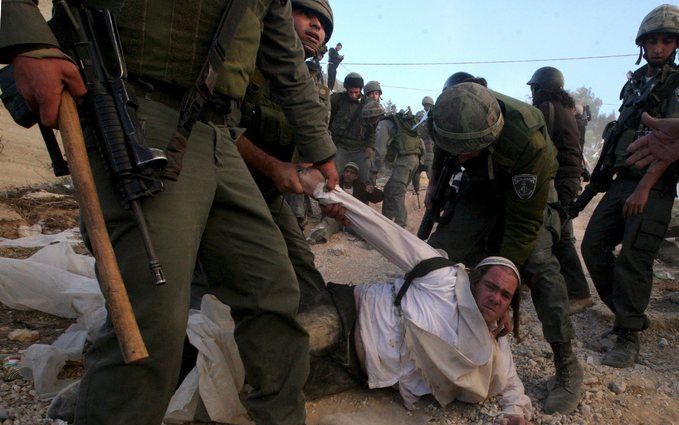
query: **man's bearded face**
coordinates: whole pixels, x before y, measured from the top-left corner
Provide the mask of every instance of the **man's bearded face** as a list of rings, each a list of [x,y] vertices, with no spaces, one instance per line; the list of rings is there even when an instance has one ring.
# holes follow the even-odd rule
[[[506,267],[495,265],[490,268],[472,288],[472,292],[478,307],[487,324],[491,326],[497,323],[510,306],[515,291],[518,290],[518,281],[517,277],[513,271]]]

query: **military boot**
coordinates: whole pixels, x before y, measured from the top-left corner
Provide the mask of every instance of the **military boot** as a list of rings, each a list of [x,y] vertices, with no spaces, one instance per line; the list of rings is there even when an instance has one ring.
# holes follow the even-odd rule
[[[554,354],[554,361],[556,372],[556,378],[554,386],[549,393],[544,404],[544,411],[548,414],[559,412],[563,414],[568,414],[576,409],[582,396],[583,390],[583,379],[584,371],[572,349],[571,341],[566,343],[550,343]]]
[[[625,329],[617,330],[617,338],[614,347],[606,354],[602,360],[602,363],[609,366],[619,368],[625,368],[633,366],[639,354],[640,346],[638,332]]]

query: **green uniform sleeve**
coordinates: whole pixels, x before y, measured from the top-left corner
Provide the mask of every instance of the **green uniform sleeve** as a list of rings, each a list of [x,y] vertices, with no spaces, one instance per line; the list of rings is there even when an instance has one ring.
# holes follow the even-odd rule
[[[301,161],[316,163],[330,159],[336,152],[327,128],[327,107],[319,98],[313,81],[304,62],[303,48],[293,28],[290,2],[272,1],[269,10],[263,19],[263,31],[258,56],[258,67],[271,83],[272,94],[278,99],[288,120],[295,130],[295,142],[299,151]]]
[[[0,63],[9,63],[15,55],[23,52],[46,47],[58,47],[58,42],[37,7],[37,0],[2,0],[1,6],[2,12],[0,18]]]
[[[503,132],[514,133],[508,135],[514,148],[516,160],[511,169],[508,181],[505,209],[504,231],[500,254],[514,262],[519,268],[525,263],[532,251],[543,220],[544,211],[547,205],[551,181],[556,170],[556,152],[551,142],[545,138],[540,131],[533,131],[528,134],[523,131],[511,132],[511,124],[506,123]],[[523,143],[519,142],[520,138],[524,139]],[[527,136],[530,141],[525,141]]]

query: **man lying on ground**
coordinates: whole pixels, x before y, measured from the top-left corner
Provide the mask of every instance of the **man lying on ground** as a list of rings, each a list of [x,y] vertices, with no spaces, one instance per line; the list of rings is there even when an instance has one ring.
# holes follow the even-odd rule
[[[328,289],[341,317],[340,322],[344,329],[334,357],[357,372],[364,371],[369,388],[397,387],[407,408],[412,408],[420,396],[431,393],[443,407],[455,399],[465,402],[479,403],[493,396],[500,395],[500,404],[510,424],[526,424],[531,415],[531,403],[517,374],[507,338],[496,338],[501,323],[520,284],[519,272],[512,262],[502,257],[490,257],[480,262],[468,276],[463,265],[445,260],[438,251],[343,191],[323,192],[321,175],[311,172],[302,174],[301,180],[307,194],[312,191],[321,204],[339,204],[347,209],[346,216],[356,232],[388,259],[408,273],[392,282],[354,286],[329,284]],[[320,348],[314,332],[310,332],[312,350]],[[312,379],[306,386],[314,385],[314,371],[312,362]]]

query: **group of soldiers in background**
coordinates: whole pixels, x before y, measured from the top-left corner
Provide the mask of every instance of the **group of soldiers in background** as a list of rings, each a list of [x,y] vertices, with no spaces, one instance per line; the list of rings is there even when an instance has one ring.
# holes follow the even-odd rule
[[[488,89],[484,79],[458,72],[449,78],[437,100],[425,96],[420,113],[383,111],[380,84],[350,72],[344,79],[344,91],[333,93],[324,85],[319,67],[312,82],[297,54],[303,48],[306,58],[316,59],[333,32],[333,16],[328,0],[292,0],[292,12],[285,2],[256,2],[242,18],[251,25],[238,25],[215,94],[221,101],[205,111],[210,120],[199,121],[192,130],[182,177],[144,204],[159,258],[166,268],[168,285],[158,289],[149,284],[135,223],[119,203],[117,190],[106,178],[106,166],[94,154],[91,159],[115,250],[151,357],[135,366],[125,366],[109,319],[88,354],[75,417],[78,424],[160,423],[179,376],[189,299],[209,291],[230,305],[237,324],[236,337],[251,390],[245,403],[256,423],[300,425],[305,421],[303,387],[309,371],[308,338],[296,318],[323,297],[325,284],[298,221],[283,194],[302,192],[296,164],[312,164],[326,177],[329,190],[339,181],[337,170],[352,169],[365,184],[372,187],[384,161],[390,162],[391,174],[384,188],[383,214],[403,227],[406,223],[405,194],[408,186],[423,167],[430,174],[425,205],[430,206],[437,184],[450,184],[443,172],[452,157],[463,180],[428,243],[445,251],[451,260],[472,266],[489,254],[509,258],[524,274],[545,336],[553,349],[556,380],[544,404],[544,411],[570,413],[577,407],[583,393],[583,370],[573,351],[574,332],[569,317],[569,298],[585,300],[591,298],[575,248],[569,207],[580,191],[583,157],[575,105],[564,89],[563,74],[551,67],[538,69],[529,82],[535,107]],[[602,362],[615,367],[631,367],[639,352],[639,332],[650,324],[644,312],[650,296],[653,262],[668,223],[677,179],[675,167],[654,175],[631,167],[625,163],[627,147],[642,130],[640,111],[660,117],[679,117],[679,71],[674,62],[679,34],[679,8],[663,4],[644,17],[636,41],[649,63],[631,75],[622,92],[621,116],[604,134],[609,148],[592,174],[592,189],[607,192],[591,218],[583,243],[583,256],[600,297],[615,314],[616,344]],[[176,67],[183,51],[207,51],[211,35],[190,27],[176,33],[199,34],[180,49],[165,49],[172,30],[157,38],[139,36],[154,29],[134,12],[144,7],[130,0],[116,8],[121,38],[147,139],[162,148],[176,124],[182,89],[190,87],[199,67]],[[48,111],[42,92],[60,94],[62,85],[77,96],[86,93],[78,72],[31,2],[3,2],[3,27],[0,31],[0,59],[13,65],[18,85],[34,111]],[[333,88],[341,43],[330,50],[328,85]],[[56,107],[41,117],[46,125],[56,125]],[[342,221],[342,212],[329,208],[325,213]],[[135,49],[142,38],[157,44]],[[612,250],[622,241],[623,248],[616,258]],[[40,90],[56,81],[60,89]],[[171,28],[172,18],[155,26]],[[245,127],[244,138],[230,130]],[[93,144],[96,132],[85,131]],[[204,15],[221,17],[218,9]],[[185,225],[176,228],[176,217]]]

